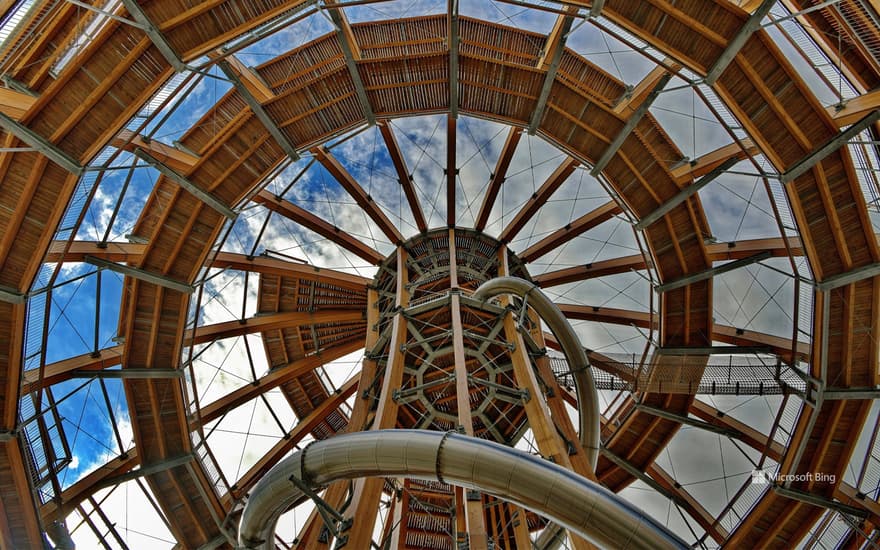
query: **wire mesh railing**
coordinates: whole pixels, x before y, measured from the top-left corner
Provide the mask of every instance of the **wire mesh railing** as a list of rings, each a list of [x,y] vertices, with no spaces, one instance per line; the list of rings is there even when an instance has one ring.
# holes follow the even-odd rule
[[[793,391],[804,392],[807,387],[802,377],[790,367],[774,356],[690,356],[656,355],[644,361],[639,354],[593,354],[588,354],[591,362],[591,370],[598,389],[618,391],[721,395],[778,395]],[[567,387],[574,387],[574,380],[565,358],[553,355],[550,363],[560,383]]]

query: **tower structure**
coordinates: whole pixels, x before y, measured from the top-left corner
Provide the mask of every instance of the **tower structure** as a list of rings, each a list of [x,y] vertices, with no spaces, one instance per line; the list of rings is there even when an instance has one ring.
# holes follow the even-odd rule
[[[880,442],[876,436],[880,315],[878,92],[880,88],[880,13],[872,0],[455,2],[174,0],[68,1],[19,0],[0,7],[0,548],[99,546],[107,548],[235,547],[246,506],[293,463],[302,475],[284,478],[284,498],[309,501],[282,515],[268,546],[380,548],[586,547],[563,490],[540,502],[530,500],[571,471],[581,497],[600,484],[599,518],[622,537],[650,545],[628,522],[643,517],[652,535],[706,547],[873,547],[879,535]],[[407,429],[415,429],[406,468],[383,460],[341,466],[340,452],[361,459],[374,435],[376,452],[405,449]],[[538,311],[535,287],[547,296],[578,337],[564,339]],[[505,487],[489,483],[505,463],[534,476]],[[583,390],[588,372],[598,389],[596,400]],[[572,368],[573,348],[590,359]],[[517,291],[497,281],[517,277]]]

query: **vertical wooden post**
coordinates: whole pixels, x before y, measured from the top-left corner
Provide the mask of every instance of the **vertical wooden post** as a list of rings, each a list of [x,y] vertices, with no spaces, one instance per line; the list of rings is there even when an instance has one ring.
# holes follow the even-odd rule
[[[405,353],[401,348],[407,339],[407,323],[402,310],[408,305],[409,299],[406,250],[398,246],[397,253],[396,312],[392,321],[389,355],[386,362],[377,411],[371,429],[377,430],[395,428],[397,422],[398,404],[392,397],[394,390],[399,389],[402,383]],[[344,515],[353,521],[351,528],[347,531],[349,548],[370,549],[372,534],[385,481],[384,478],[360,478],[354,482],[352,502]]]
[[[524,406],[530,427],[539,451],[543,456],[566,468],[573,470],[567,447],[560,437],[552,420],[549,408],[539,385],[522,337],[519,332],[513,312],[508,311],[504,317],[504,333],[507,340],[513,347],[510,356],[513,367],[514,377],[518,386],[528,391],[529,397]],[[506,276],[508,272],[506,247],[499,249],[499,276]],[[573,548],[580,550],[593,549],[593,545],[583,539],[572,535],[571,539]],[[509,304],[509,299],[502,296],[501,301],[505,306]]]

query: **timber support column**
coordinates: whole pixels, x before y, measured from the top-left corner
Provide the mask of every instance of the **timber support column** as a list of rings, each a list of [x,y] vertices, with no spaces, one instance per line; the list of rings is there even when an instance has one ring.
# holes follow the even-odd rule
[[[391,322],[389,352],[385,364],[378,405],[371,429],[375,430],[395,428],[397,424],[398,404],[392,393],[401,386],[404,369],[404,356],[403,345],[407,337],[407,322],[404,316],[404,309],[408,304],[409,300],[407,260],[407,252],[399,246],[396,253],[397,264],[394,315]],[[354,482],[351,503],[343,516],[352,523],[342,538],[347,537],[346,544],[353,549],[371,549],[372,535],[385,483],[385,478],[360,478]]]
[[[449,229],[449,236],[451,307],[451,323],[453,340],[454,366],[456,401],[459,425],[467,435],[474,437],[473,422],[471,409],[467,362],[464,345],[464,333],[461,312],[460,289],[458,285],[457,264],[454,229]],[[488,550],[488,537],[485,524],[482,499],[467,499],[467,491],[460,487],[455,487],[456,515],[456,544],[468,543],[469,550]]]

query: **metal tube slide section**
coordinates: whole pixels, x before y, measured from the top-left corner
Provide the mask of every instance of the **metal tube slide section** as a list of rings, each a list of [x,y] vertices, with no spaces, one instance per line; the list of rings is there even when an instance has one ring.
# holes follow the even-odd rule
[[[274,548],[274,529],[279,516],[291,506],[305,499],[304,493],[289,479],[296,477],[309,487],[317,489],[335,480],[365,477],[403,477],[442,481],[492,494],[541,514],[601,547],[643,549],[690,548],[687,544],[654,520],[625,500],[595,483],[547,460],[504,445],[456,433],[421,430],[379,430],[340,435],[316,442],[274,466],[254,488],[243,511],[239,529],[239,543],[242,548]]]
[[[483,301],[501,294],[514,294],[525,299],[547,325],[561,346],[575,381],[579,414],[579,431],[581,442],[590,464],[594,471],[597,467],[600,439],[600,418],[598,393],[590,368],[590,364],[583,347],[576,333],[559,308],[537,287],[533,283],[517,277],[498,277],[481,284],[473,294],[473,298]]]

